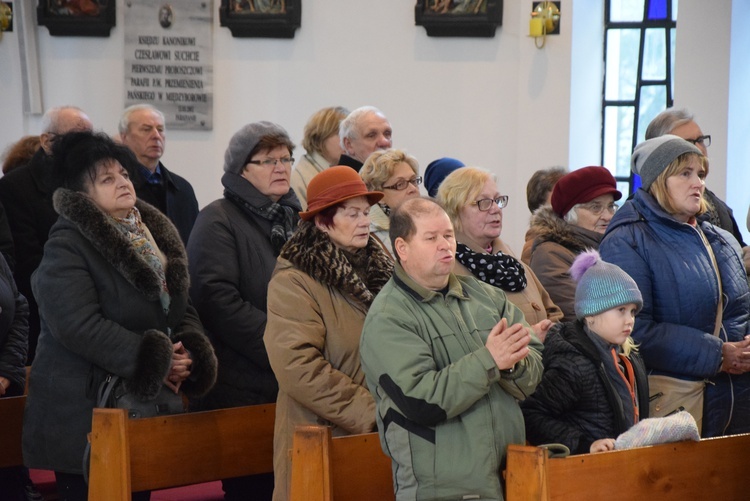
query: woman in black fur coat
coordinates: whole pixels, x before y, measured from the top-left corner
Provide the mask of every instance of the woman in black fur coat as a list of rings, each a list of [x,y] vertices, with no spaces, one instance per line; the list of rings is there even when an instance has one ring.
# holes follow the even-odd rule
[[[55,172],[60,178],[52,201],[60,217],[51,230],[40,266],[32,277],[32,287],[38,302],[42,326],[37,353],[30,376],[27,404],[24,419],[23,442],[24,461],[28,467],[54,470],[61,500],[87,500],[87,488],[82,475],[82,459],[99,385],[110,373],[123,377],[129,390],[144,400],[154,399],[163,386],[195,396],[205,394],[215,382],[217,366],[215,355],[194,309],[188,303],[189,281],[185,249],[173,224],[153,206],[137,201],[129,175],[136,163],[130,151],[103,135],[79,132],[58,138],[54,150]]]

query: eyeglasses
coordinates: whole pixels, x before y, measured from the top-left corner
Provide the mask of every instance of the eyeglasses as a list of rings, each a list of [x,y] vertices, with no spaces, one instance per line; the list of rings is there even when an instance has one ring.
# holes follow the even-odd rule
[[[475,202],[470,205],[476,205],[480,211],[489,211],[491,207],[495,204],[500,208],[506,207],[509,198],[506,194],[505,196],[500,196],[496,198],[492,199],[482,199]]]
[[[389,189],[399,191],[405,190],[408,186],[410,184],[414,186],[419,186],[422,182],[423,178],[420,176],[407,180],[403,180],[405,179],[400,180],[394,184],[389,186],[383,186],[382,189]]]
[[[273,158],[269,158],[261,161],[257,160],[250,160],[246,163],[250,164],[259,165],[263,167],[275,167],[279,161],[283,166],[287,167],[292,165],[295,159],[292,157],[284,157],[279,159]]]
[[[711,136],[709,135],[703,135],[693,139],[686,139],[686,141],[695,145],[698,144],[702,145],[706,147],[710,147],[711,143]]]
[[[594,215],[599,216],[606,209],[610,214],[614,214],[618,210],[618,206],[613,203],[606,205],[596,202],[597,203],[584,204],[580,204],[580,207],[584,208],[589,211]]]

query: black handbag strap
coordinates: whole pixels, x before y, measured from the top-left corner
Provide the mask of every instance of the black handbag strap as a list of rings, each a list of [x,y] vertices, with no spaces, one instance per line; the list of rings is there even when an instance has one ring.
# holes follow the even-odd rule
[[[97,394],[96,408],[103,408],[107,407],[107,403],[113,390],[117,385],[121,377],[110,373],[105,380],[100,385]],[[91,444],[90,439],[86,445],[83,456],[83,475],[85,483],[88,485],[88,478],[90,462]]]

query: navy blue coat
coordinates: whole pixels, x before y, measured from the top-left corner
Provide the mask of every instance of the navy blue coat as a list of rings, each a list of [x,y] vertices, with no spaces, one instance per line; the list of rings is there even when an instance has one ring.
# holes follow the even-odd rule
[[[650,372],[693,380],[708,379],[712,384],[708,384],[704,406],[703,436],[750,432],[750,373],[734,377],[720,371],[723,341],[740,341],[748,332],[748,318],[750,314],[750,292],[743,263],[732,236],[704,221],[697,227],[679,222],[663,210],[652,196],[644,190],[639,191],[615,214],[601,243],[599,251],[604,260],[618,265],[636,281],[643,296],[644,306],[637,318],[632,336],[640,345],[640,352]],[[723,291],[724,297],[723,328],[719,337],[713,336],[718,302]],[[710,244],[718,264],[722,287],[720,292],[712,261],[699,233],[703,233]]]

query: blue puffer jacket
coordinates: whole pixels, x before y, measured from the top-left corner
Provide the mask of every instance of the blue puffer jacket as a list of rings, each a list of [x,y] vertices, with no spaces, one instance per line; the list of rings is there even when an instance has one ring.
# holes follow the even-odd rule
[[[703,436],[750,432],[750,374],[734,376],[719,372],[722,359],[722,342],[727,341],[741,341],[748,332],[748,318],[750,314],[750,291],[741,257],[732,245],[731,236],[704,222],[698,228],[679,222],[663,210],[652,196],[644,190],[638,190],[632,200],[626,202],[613,218],[598,250],[604,260],[618,265],[636,281],[643,296],[644,306],[637,318],[632,336],[640,345],[640,352],[649,371],[687,379],[709,379],[704,406]],[[719,294],[717,277],[699,232],[703,232],[711,247],[718,263],[724,297],[723,328],[718,338],[713,335]]]

